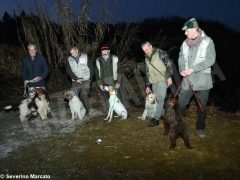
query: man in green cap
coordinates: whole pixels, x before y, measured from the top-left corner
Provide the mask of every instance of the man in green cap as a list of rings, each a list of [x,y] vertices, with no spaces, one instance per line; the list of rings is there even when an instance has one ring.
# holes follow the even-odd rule
[[[205,137],[205,131],[204,133],[205,126],[205,122],[207,107],[207,103],[210,89],[213,87],[211,72],[211,66],[214,64],[216,56],[214,44],[211,38],[207,36],[203,30],[199,26],[195,18],[192,18],[185,23],[182,29],[187,37],[182,44],[181,49],[178,61],[180,75],[184,77],[183,82],[179,96],[179,103],[184,116],[186,112],[186,108],[193,94],[192,90],[190,86],[190,82],[192,85],[193,91],[195,91],[197,97],[200,103],[202,110],[198,106],[198,115],[196,123],[196,129],[200,138]]]

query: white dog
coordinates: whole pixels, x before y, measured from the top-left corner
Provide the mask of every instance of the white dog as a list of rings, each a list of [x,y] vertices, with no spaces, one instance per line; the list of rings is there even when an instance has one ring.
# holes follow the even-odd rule
[[[35,96],[32,98],[24,99],[19,106],[19,107],[20,116],[19,117],[21,121],[25,121],[29,118],[26,117],[33,111],[37,111],[41,119],[44,120],[48,119],[47,114],[49,106],[49,99],[48,94],[46,90],[41,88],[36,88],[35,92]]]
[[[37,110],[32,108],[30,109],[29,110],[28,105],[31,101],[31,99],[24,99],[19,106],[19,113],[20,113],[19,117],[22,122],[28,120],[27,116],[32,112],[30,111],[34,111]]]
[[[145,104],[145,108],[143,113],[141,117],[137,117],[140,119],[145,120],[147,118],[153,118],[156,111],[157,104],[156,99],[156,98],[155,94],[151,94],[153,93],[149,94],[148,94],[146,98]]]
[[[108,120],[108,122],[111,122],[113,114],[113,110],[120,118],[121,116],[121,119],[127,119],[127,111],[119,99],[116,94],[116,92],[112,86],[108,86],[110,87],[105,87],[105,91],[106,90],[108,91],[110,95],[109,101],[109,105],[108,116],[103,120]]]
[[[82,120],[86,113],[86,110],[79,98],[73,91],[68,91],[64,93],[64,99],[68,100],[69,102],[70,109],[72,117],[72,121],[75,117],[75,115],[76,113],[78,117],[81,121]]]

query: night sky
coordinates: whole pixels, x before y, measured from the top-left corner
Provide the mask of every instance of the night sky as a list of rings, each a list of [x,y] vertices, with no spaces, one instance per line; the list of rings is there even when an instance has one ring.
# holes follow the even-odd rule
[[[186,17],[184,18],[192,17],[199,18],[203,19],[216,20],[225,24],[239,31],[240,31],[240,0],[201,0],[197,1],[193,0],[109,0],[112,13],[110,11],[110,16],[112,17],[111,22],[116,23],[116,22],[125,21],[129,22],[134,21],[140,21],[148,17],[175,16]],[[32,0],[0,0],[0,16],[2,17],[3,13],[7,11],[11,14],[16,7],[18,2],[23,8],[27,12],[31,12],[34,8]],[[90,20],[94,21],[98,21],[98,13],[100,6],[104,0],[95,0],[91,12]],[[49,9],[54,11],[54,0],[41,0],[45,3],[47,3]],[[77,14],[79,7],[78,9],[80,0],[72,0],[74,10]],[[113,3],[116,6],[112,6]]]

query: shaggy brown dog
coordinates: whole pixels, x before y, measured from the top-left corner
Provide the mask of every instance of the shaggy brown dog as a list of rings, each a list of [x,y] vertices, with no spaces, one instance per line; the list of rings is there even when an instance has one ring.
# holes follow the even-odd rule
[[[41,99],[40,100],[40,95],[43,95],[41,94],[45,95],[45,97],[48,102],[50,101],[49,96],[47,90],[46,90],[42,88],[36,88],[35,91],[35,95],[31,101],[28,105],[29,110],[30,109],[33,108],[37,110],[38,110],[38,105],[37,107],[35,99],[38,98],[40,101]]]
[[[176,146],[176,141],[178,137],[181,137],[184,141],[185,146],[189,149],[191,149],[193,148],[190,143],[189,140],[189,136],[188,131],[186,125],[182,120],[182,119],[178,102],[177,101],[175,98],[169,98],[166,102],[165,106],[165,110],[163,122],[164,126],[164,135],[169,135],[171,144],[169,148],[175,148]]]

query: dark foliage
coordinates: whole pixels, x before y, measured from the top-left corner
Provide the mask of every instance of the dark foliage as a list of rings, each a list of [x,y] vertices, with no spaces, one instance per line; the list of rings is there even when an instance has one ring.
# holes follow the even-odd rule
[[[240,64],[238,52],[240,37],[240,33],[218,22],[199,20],[199,25],[213,40],[215,44],[217,56],[216,61],[227,80],[220,79],[217,75],[213,76],[215,81],[213,90],[211,92],[209,103],[220,106],[229,111],[235,111],[240,109],[240,77],[238,74],[238,69]],[[138,27],[138,32],[136,36],[136,41],[132,42],[125,56],[129,59],[133,59],[137,62],[143,62],[143,53],[140,46],[142,41],[150,41],[155,47],[160,47],[168,52],[177,68],[178,55],[181,44],[185,38],[184,33],[181,28],[186,19],[177,17],[167,18],[151,18],[139,23],[132,23],[131,26]],[[25,45],[29,42],[19,42],[18,33],[22,31],[19,26],[18,22],[22,19],[19,17],[12,18],[6,11],[0,23],[0,44],[15,47],[20,47],[21,45]],[[114,34],[117,30],[126,28],[127,24],[125,23],[119,23],[117,24],[109,24],[107,30],[106,34],[102,42],[111,43]],[[87,39],[89,44],[93,43],[93,34],[96,24],[89,21]],[[57,68],[61,71],[64,71],[63,64],[54,64],[54,69]],[[121,39],[121,33],[114,38]],[[117,51],[115,46],[111,48],[113,52]],[[52,24],[57,28],[61,28],[58,24]],[[26,16],[24,12],[22,12],[21,16]],[[59,36],[59,41],[62,41],[61,36]],[[31,17],[36,19],[39,17],[33,16]],[[55,57],[47,57],[53,59]],[[41,52],[44,54],[47,52]]]

